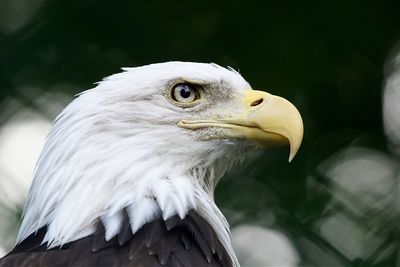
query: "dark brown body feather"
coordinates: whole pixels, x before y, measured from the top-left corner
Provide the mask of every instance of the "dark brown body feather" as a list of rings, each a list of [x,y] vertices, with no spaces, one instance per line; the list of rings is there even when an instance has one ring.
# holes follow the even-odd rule
[[[75,266],[90,267],[94,266],[115,267],[125,266],[140,267],[164,266],[173,267],[187,267],[216,266],[231,267],[232,263],[224,247],[218,240],[214,231],[210,225],[193,210],[182,220],[176,215],[166,221],[159,219],[146,224],[132,236],[129,220],[126,214],[121,228],[118,235],[109,241],[105,242],[105,232],[103,224],[99,223],[95,234],[56,248],[46,249],[46,245],[40,245],[46,232],[46,228],[42,228],[35,234],[30,236],[13,249],[7,256],[0,260],[0,267],[32,267],[36,266],[45,267],[49,266],[54,267]]]

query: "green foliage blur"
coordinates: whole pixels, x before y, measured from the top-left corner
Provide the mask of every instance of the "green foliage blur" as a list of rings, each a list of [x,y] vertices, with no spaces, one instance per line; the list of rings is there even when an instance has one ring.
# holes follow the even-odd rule
[[[321,165],[336,154],[335,162],[341,162],[339,151],[351,147],[364,147],[390,156],[382,126],[382,91],[384,63],[400,35],[400,1],[393,1],[250,1],[239,0],[223,1],[133,1],[23,0],[19,1],[3,0],[0,4],[0,103],[1,124],[7,121],[7,109],[2,103],[10,96],[54,119],[47,109],[31,100],[45,92],[72,95],[93,87],[93,83],[108,75],[119,72],[120,68],[174,60],[212,62],[237,69],[254,88],[285,97],[297,106],[303,117],[305,134],[301,149],[292,163],[287,164],[288,148],[282,148],[263,152],[253,157],[222,180],[216,191],[216,200],[233,226],[246,221],[281,230],[290,237],[299,252],[303,266],[399,266],[399,206],[382,214],[380,209],[374,212],[351,212],[348,203],[337,203],[330,179]],[[325,236],[319,225],[333,213],[339,213],[353,221],[357,229],[378,235],[384,241],[372,246],[369,252],[353,255]]]

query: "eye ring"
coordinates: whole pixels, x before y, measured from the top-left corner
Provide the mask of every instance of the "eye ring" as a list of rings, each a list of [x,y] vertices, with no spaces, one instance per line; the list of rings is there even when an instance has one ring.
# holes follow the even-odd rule
[[[188,104],[192,103],[200,98],[200,96],[199,92],[195,86],[191,84],[187,83],[178,83],[172,88],[171,93],[171,98],[175,101],[181,104]]]

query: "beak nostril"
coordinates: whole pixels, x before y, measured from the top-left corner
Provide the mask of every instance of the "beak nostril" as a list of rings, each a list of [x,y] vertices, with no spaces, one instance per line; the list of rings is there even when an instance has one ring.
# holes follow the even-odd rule
[[[259,98],[261,99],[256,100],[253,102],[252,102],[251,106],[253,107],[258,105],[262,103],[263,102],[263,98]]]

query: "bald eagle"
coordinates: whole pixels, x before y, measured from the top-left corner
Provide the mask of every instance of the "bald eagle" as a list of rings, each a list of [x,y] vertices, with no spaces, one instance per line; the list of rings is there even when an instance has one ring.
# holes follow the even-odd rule
[[[290,161],[299,149],[303,134],[302,118],[296,108],[287,100],[262,91],[254,91],[238,72],[213,64],[181,62],[168,62],[132,68],[123,68],[123,72],[106,78],[95,87],[82,93],[64,109],[56,119],[37,163],[15,248],[0,261],[0,266],[233,266],[240,266],[230,242],[229,224],[214,202],[214,189],[220,178],[238,162],[242,161],[247,151],[255,147],[269,147],[290,144]]]

